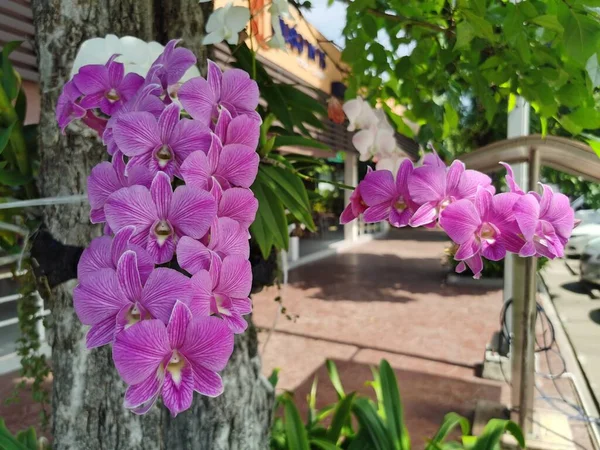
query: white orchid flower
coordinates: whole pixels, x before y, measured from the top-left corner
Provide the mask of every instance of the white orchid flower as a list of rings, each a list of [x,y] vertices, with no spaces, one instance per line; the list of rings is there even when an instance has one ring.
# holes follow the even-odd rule
[[[271,6],[269,10],[270,10],[271,15],[279,16],[284,17],[289,17],[289,4],[287,0],[272,0]]]
[[[248,8],[239,6],[235,6],[231,3],[227,3],[224,7],[214,10],[208,19],[206,26],[207,35],[203,39],[203,45],[215,44],[225,40],[232,45],[237,44],[239,39],[239,33],[245,29],[250,19],[250,12]]]
[[[275,15],[271,15],[271,20],[273,32],[273,36],[269,39],[268,44],[271,48],[274,48],[284,50],[286,49],[286,44],[285,39],[282,33],[281,25],[279,21],[279,17]]]
[[[367,102],[366,102],[360,97],[355,98],[357,99],[350,100],[343,104],[343,109],[349,121],[348,131],[353,131],[357,129],[366,129],[378,123],[378,119],[374,111]]]
[[[397,151],[379,159],[376,163],[376,170],[390,170],[395,177],[403,160],[407,157]]]
[[[94,38],[84,41],[81,45],[75,58],[71,72],[71,78],[76,74],[82,66],[93,64],[100,64],[104,65],[113,55],[118,54],[116,61],[123,63],[125,67],[125,73],[133,72],[142,76],[146,76],[150,67],[161,53],[164,51],[164,46],[155,41],[147,42],[132,36],[124,36],[120,38],[110,33],[103,38]],[[201,76],[197,67],[193,66],[187,71],[182,79],[183,82],[191,78]]]
[[[362,161],[367,161],[373,157],[381,158],[392,153],[396,146],[394,131],[385,127],[380,128],[375,124],[358,132],[353,136],[352,141],[355,148],[356,148],[360,155],[359,159]]]

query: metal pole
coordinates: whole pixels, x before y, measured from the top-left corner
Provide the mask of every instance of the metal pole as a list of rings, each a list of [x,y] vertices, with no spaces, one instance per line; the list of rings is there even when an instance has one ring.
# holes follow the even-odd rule
[[[518,379],[518,383],[513,383],[513,404],[519,404],[519,425],[527,436],[533,432],[533,416],[535,377],[535,334],[537,294],[537,257],[516,258],[514,266],[515,294],[513,305],[513,313],[514,323],[518,326],[515,330],[514,349],[519,358],[513,358],[513,377],[513,381]],[[538,149],[532,148],[530,152],[529,165],[529,191],[535,191],[539,180],[540,158]]]

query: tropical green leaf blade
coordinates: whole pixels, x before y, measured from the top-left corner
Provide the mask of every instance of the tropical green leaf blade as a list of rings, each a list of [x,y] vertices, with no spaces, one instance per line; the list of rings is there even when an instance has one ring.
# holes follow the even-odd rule
[[[355,397],[355,393],[352,393],[347,396],[337,403],[328,432],[328,439],[332,442],[337,443],[344,425],[347,423],[351,413],[353,401]]]
[[[429,443],[425,450],[436,450],[444,441],[449,434],[453,430],[457,427],[460,426],[463,435],[468,435],[470,431],[470,426],[469,422],[466,418],[456,413],[452,412],[445,415],[444,420],[435,436]]]
[[[310,450],[306,429],[300,417],[298,410],[295,405],[292,398],[288,396],[284,400],[284,410],[285,428],[289,450]]]

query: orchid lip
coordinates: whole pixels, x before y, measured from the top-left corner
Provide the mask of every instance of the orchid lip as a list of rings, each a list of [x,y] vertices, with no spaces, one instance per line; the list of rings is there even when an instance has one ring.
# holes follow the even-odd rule
[[[174,382],[178,385],[181,381],[181,372],[186,363],[185,359],[181,356],[177,350],[173,350],[172,354],[167,365],[167,371],[169,371]]]
[[[160,168],[165,168],[168,163],[173,159],[173,153],[169,146],[167,145],[162,145],[155,154],[156,159],[158,160],[158,164]]]
[[[157,238],[159,244],[161,245],[173,234],[173,230],[170,224],[167,220],[161,220],[155,225],[154,232]]]
[[[219,314],[226,315],[231,315],[231,312],[228,308],[223,305],[225,301],[224,297],[218,294],[215,294],[215,301],[217,306],[217,310]]]
[[[107,93],[106,91],[105,97],[111,102],[115,102],[120,100],[120,97],[118,92],[113,88],[111,88]]]

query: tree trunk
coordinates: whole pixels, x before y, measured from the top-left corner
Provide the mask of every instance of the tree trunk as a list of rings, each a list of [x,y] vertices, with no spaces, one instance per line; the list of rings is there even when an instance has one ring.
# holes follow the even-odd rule
[[[236,337],[236,346],[230,362],[223,374],[225,393],[214,400],[196,395],[192,408],[173,419],[161,404],[144,416],[137,416],[123,408],[122,404],[125,387],[114,368],[109,347],[89,351],[85,347],[86,327],[82,327],[72,308],[72,291],[77,281],[71,280],[56,287],[47,303],[51,309],[49,339],[52,349],[53,390],[52,403],[54,449],[80,450],[229,449],[263,449],[268,447],[273,390],[261,374],[256,335],[252,325],[245,334]],[[93,166],[107,158],[104,148],[92,131],[81,126],[71,126],[65,136],[61,135],[54,116],[56,102],[63,84],[68,80],[71,66],[78,48],[84,40],[109,34],[132,35],[148,40],[158,40],[164,44],[168,38],[184,37],[185,45],[196,53],[202,66],[206,63],[206,50],[199,45],[207,6],[199,6],[197,0],[156,0],[156,6],[149,0],[32,0],[42,97],[41,117],[39,127],[41,164],[38,189],[43,197],[85,194],[87,178]],[[51,234],[63,244],[85,246],[102,231],[89,223],[89,204],[52,206],[45,209],[44,220]]]

